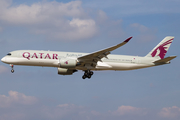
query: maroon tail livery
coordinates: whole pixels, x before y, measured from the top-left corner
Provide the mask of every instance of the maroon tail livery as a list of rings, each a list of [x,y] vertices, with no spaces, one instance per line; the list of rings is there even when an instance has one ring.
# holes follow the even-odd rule
[[[146,55],[146,57],[159,57],[160,59],[164,59],[165,56],[174,38],[175,37],[168,36],[164,38],[151,52]]]

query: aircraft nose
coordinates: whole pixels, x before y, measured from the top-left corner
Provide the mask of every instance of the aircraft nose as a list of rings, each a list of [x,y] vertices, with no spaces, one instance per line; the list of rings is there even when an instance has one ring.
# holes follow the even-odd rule
[[[0,60],[3,62],[7,61],[6,60],[6,58],[4,57]]]

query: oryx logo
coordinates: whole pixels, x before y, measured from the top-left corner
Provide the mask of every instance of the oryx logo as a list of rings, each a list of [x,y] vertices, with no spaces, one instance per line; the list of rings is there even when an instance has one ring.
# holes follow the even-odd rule
[[[162,44],[154,50],[151,55],[152,57],[159,56],[162,60],[167,52],[167,50],[166,50],[168,47],[165,47],[166,45],[171,44],[173,39],[171,39]],[[160,51],[158,52],[158,50]],[[158,53],[159,53],[159,54]],[[158,55],[157,54],[158,54]]]
[[[63,63],[68,64],[68,60]]]

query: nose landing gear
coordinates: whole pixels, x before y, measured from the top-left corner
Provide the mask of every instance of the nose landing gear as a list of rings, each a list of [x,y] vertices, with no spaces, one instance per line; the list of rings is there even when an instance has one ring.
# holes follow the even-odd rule
[[[14,65],[12,63],[11,65],[10,63],[11,69],[12,67],[11,72],[14,73],[14,68],[13,70]]]
[[[87,69],[82,77],[83,79],[88,78],[90,79],[93,74],[93,71],[88,70]]]

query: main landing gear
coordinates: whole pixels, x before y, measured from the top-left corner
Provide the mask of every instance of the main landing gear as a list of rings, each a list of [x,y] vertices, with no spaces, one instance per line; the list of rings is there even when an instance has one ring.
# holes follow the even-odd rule
[[[14,65],[12,63],[11,65],[10,63],[11,69],[12,67],[11,72],[14,73],[14,68],[13,70]]]
[[[89,70],[86,70],[83,76],[82,77],[83,79],[88,78],[90,79],[93,74],[93,72]]]

